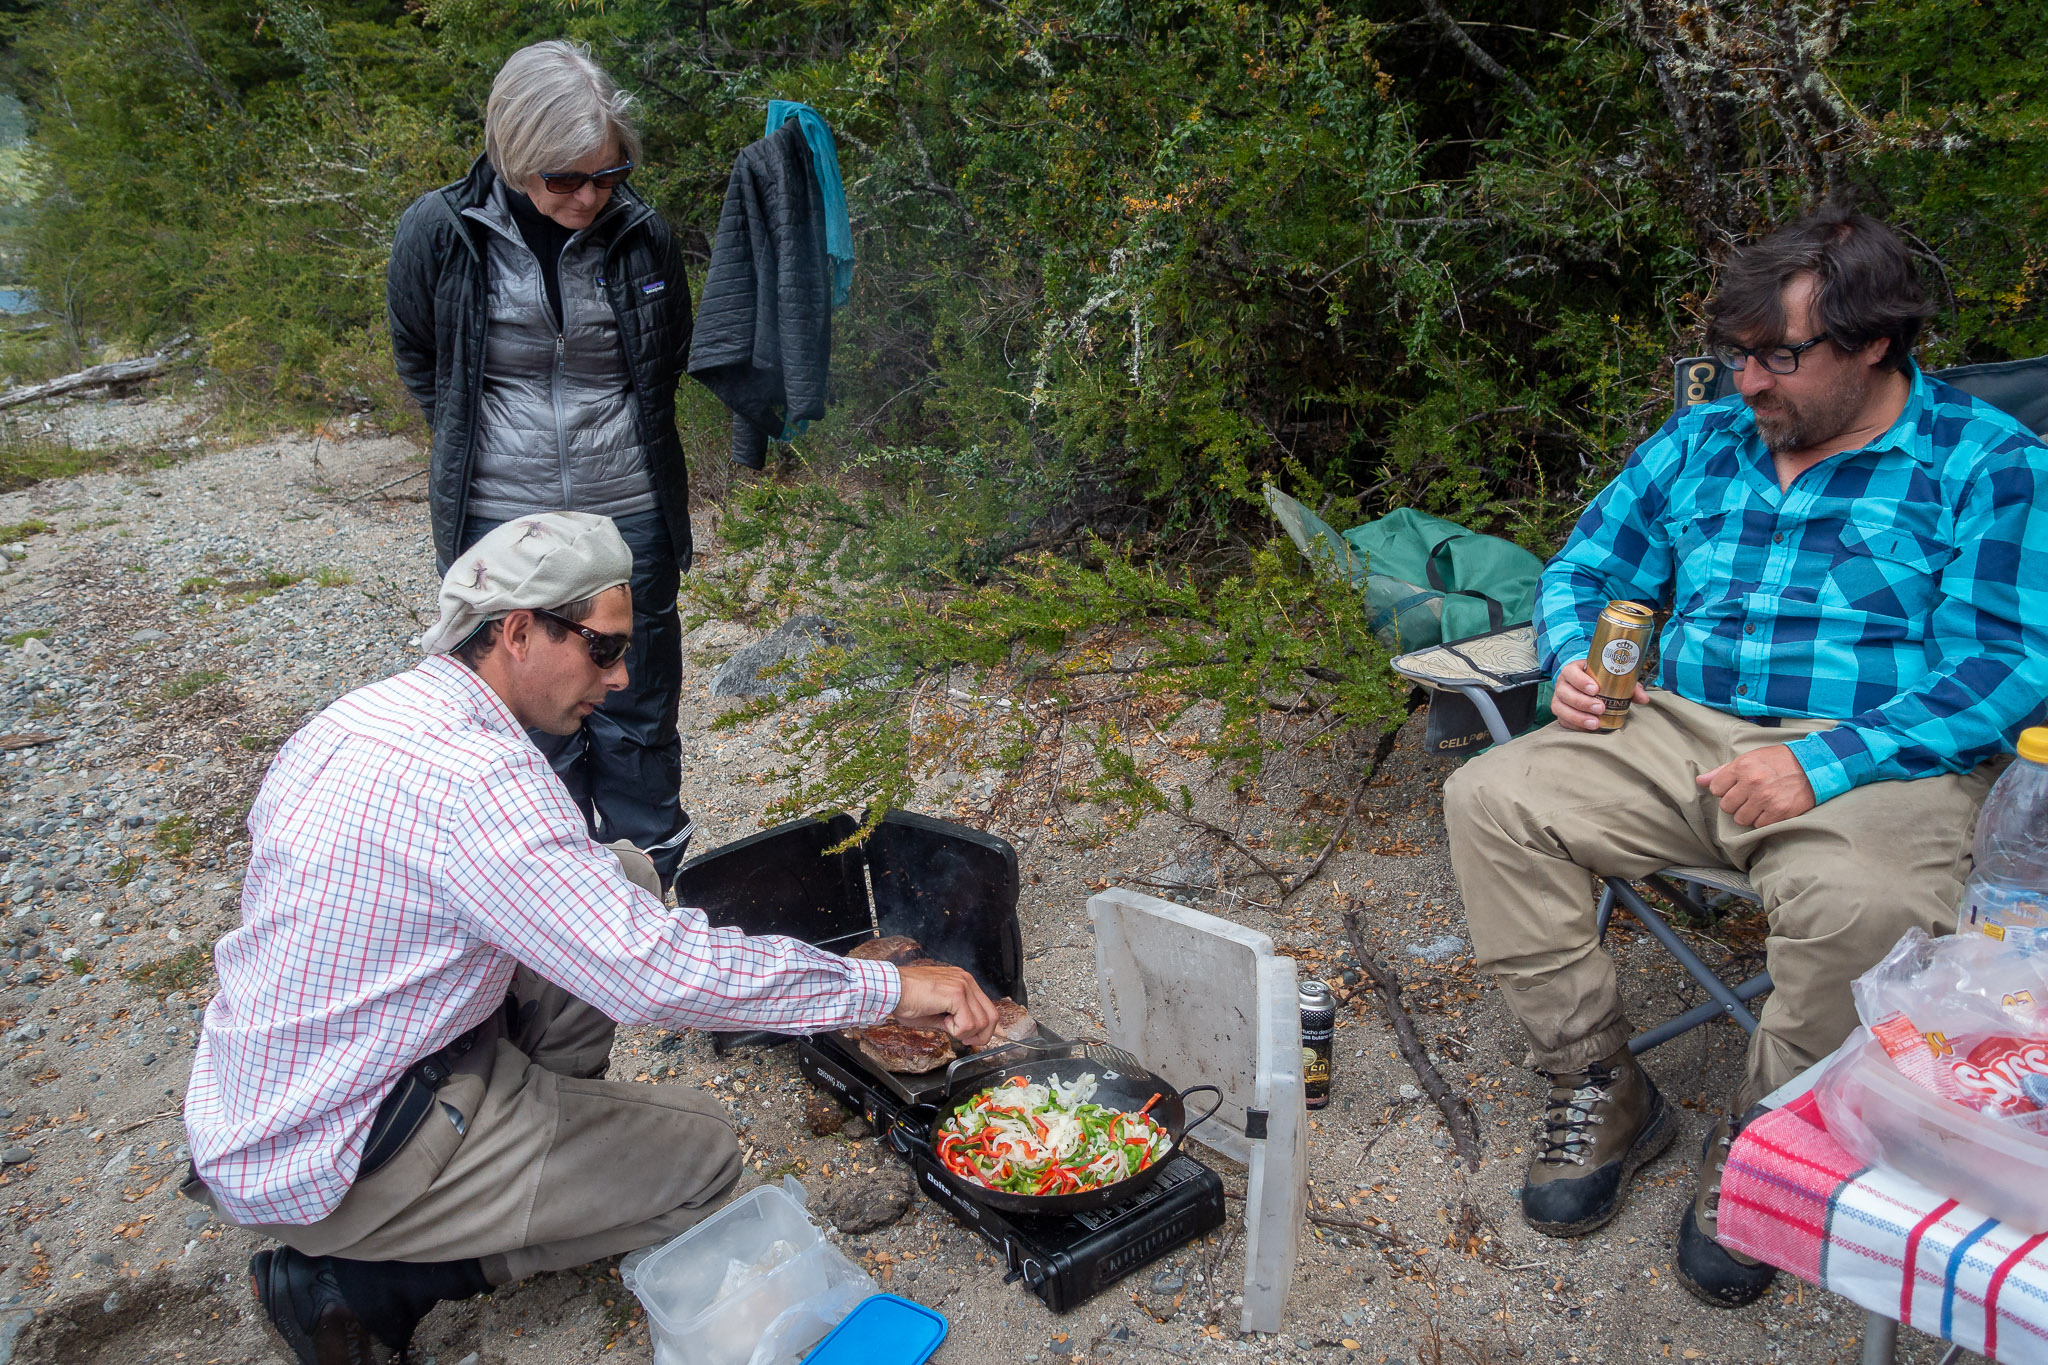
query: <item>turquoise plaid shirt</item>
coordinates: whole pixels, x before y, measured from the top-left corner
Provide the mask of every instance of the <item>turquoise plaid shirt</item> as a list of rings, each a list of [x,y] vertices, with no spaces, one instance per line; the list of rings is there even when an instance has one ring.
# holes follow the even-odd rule
[[[1820,717],[1840,724],[1789,743],[1821,802],[1863,783],[1964,771],[2011,747],[2019,729],[2042,719],[2048,696],[2048,450],[2014,418],[1916,369],[1904,413],[1879,441],[1822,461],[1782,491],[1749,409],[1739,397],[1687,408],[1639,446],[1617,478],[1594,499],[1542,577],[1536,613],[1539,654],[1548,673],[1587,652],[1596,615],[1608,599],[1633,599],[1673,609],[1662,635],[1658,685],[1697,703],[1744,717]]]

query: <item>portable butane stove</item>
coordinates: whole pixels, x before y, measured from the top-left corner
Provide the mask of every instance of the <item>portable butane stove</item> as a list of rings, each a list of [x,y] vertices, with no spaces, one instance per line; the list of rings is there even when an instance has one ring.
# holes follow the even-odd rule
[[[1222,1179],[1184,1151],[1174,1156],[1151,1184],[1127,1201],[1105,1208],[1066,1215],[1029,1216],[1001,1211],[956,1194],[936,1173],[939,1165],[930,1151],[912,1143],[907,1159],[924,1194],[976,1233],[1003,1257],[1011,1282],[1019,1278],[1056,1313],[1069,1311],[1121,1278],[1223,1223],[1225,1214]],[[905,1104],[938,1099],[944,1088],[944,1071],[912,1076],[883,1072],[871,1066],[843,1034],[825,1032],[800,1041],[796,1055],[799,1074],[860,1111],[884,1138]]]
[[[966,826],[895,811],[860,846],[827,853],[858,831],[849,815],[797,821],[714,850],[685,865],[675,882],[679,902],[703,907],[712,923],[756,933],[782,933],[841,953],[876,932],[914,937],[930,957],[970,970],[992,997],[1006,995],[1028,1007],[1016,905],[1019,879],[1015,852],[1004,840]],[[1028,1216],[1005,1213],[956,1195],[936,1176],[936,1157],[914,1148],[907,1158],[924,1193],[999,1251],[1010,1271],[1056,1312],[1068,1311],[1134,1270],[1222,1224],[1225,1212],[1221,1179],[1184,1151],[1173,1157],[1150,1185],[1123,1204],[1071,1215]],[[797,1067],[806,1078],[861,1112],[884,1137],[906,1105],[940,1100],[946,1083],[944,1071],[913,1075],[884,1072],[870,1064],[845,1034],[824,1032],[798,1042]]]

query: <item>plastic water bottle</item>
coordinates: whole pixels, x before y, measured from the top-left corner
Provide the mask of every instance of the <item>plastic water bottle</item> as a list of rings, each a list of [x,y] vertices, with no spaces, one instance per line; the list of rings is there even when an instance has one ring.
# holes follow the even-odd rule
[[[1974,867],[1958,912],[1958,932],[1977,932],[2030,949],[2048,947],[2048,726],[2023,730],[2017,745],[2018,756],[1993,787],[1982,808],[1975,835]]]

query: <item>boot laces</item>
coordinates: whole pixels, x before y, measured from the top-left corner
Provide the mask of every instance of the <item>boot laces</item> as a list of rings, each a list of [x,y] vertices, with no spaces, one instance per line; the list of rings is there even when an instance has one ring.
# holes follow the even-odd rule
[[[1594,1128],[1605,1123],[1607,1114],[1597,1111],[1611,1099],[1612,1073],[1597,1064],[1584,1073],[1585,1079],[1567,1093],[1562,1084],[1555,1083],[1546,1100],[1542,1144],[1536,1159],[1541,1163],[1553,1165],[1567,1164],[1584,1165],[1597,1137]],[[1559,1077],[1554,1082],[1561,1082],[1569,1078]]]
[[[1704,1202],[1706,1220],[1718,1227],[1718,1209],[1724,1169],[1731,1150],[1734,1133],[1733,1125],[1727,1125],[1719,1129],[1707,1156],[1703,1177],[1707,1183]]]

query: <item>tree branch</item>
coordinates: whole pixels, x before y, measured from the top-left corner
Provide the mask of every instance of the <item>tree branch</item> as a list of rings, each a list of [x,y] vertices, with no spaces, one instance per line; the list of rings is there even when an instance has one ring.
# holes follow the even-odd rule
[[[1440,0],[1423,0],[1425,9],[1441,31],[1476,65],[1495,79],[1508,83],[1532,110],[1542,113],[1543,107],[1534,90],[1518,75],[1507,69],[1476,43],[1461,25],[1443,9]]]
[[[1355,912],[1346,910],[1341,919],[1357,963],[1375,985],[1394,1030],[1399,1051],[1419,1079],[1421,1085],[1446,1119],[1459,1155],[1471,1172],[1479,1167],[1478,1128],[1471,1110],[1443,1079],[1418,1038],[1412,1019],[1400,1002],[1401,986],[1397,977],[1365,948]]]

